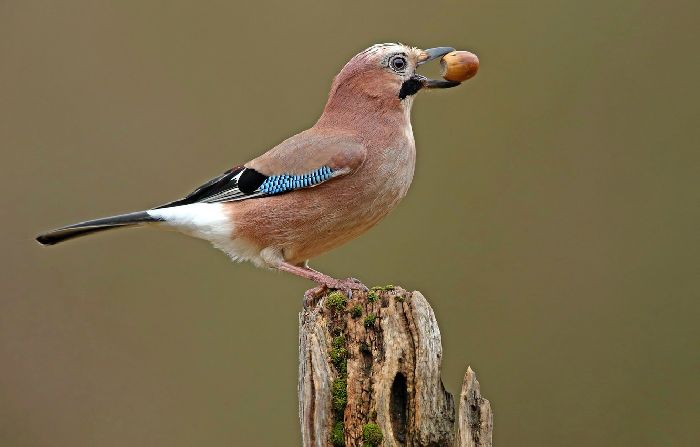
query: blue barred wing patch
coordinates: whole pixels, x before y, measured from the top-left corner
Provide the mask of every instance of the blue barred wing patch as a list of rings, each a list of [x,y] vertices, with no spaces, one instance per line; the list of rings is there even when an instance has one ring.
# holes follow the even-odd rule
[[[237,167],[227,171],[223,174],[207,182],[184,198],[160,206],[156,209],[196,203],[213,203],[237,201],[280,194],[298,189],[313,187],[331,178],[334,171],[329,167],[323,166],[306,174],[296,175],[285,174],[270,176],[264,175],[251,168]]]
[[[259,190],[266,195],[271,195],[283,193],[297,189],[311,187],[319,184],[331,178],[333,170],[327,166],[323,166],[309,173],[298,175],[290,175],[286,174],[270,176],[260,185]]]

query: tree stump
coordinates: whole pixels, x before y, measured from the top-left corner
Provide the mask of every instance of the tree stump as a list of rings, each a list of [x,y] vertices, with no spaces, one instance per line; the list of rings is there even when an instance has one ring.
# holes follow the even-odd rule
[[[432,309],[421,292],[408,292],[398,287],[387,286],[364,292],[354,292],[351,298],[338,291],[333,291],[317,298],[305,299],[304,308],[299,317],[299,412],[303,446],[382,446],[421,447],[425,446],[490,447],[492,443],[492,413],[489,401],[481,396],[475,373],[469,367],[465,376],[459,402],[458,420],[455,428],[455,405],[452,395],[445,390],[440,376],[442,351],[440,332]]]

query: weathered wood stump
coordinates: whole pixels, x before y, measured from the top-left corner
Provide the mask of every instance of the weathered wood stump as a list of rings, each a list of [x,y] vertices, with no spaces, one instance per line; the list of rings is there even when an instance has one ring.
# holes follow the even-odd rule
[[[440,376],[442,351],[440,332],[432,309],[421,292],[408,292],[398,287],[388,286],[364,292],[355,292],[351,298],[338,291],[328,293],[316,299],[306,299],[299,320],[299,414],[304,446],[390,446],[421,447],[425,446],[490,447],[492,443],[492,414],[489,402],[481,396],[475,373],[469,367],[465,376],[460,397],[457,425],[455,429],[455,407],[452,395],[445,390]]]

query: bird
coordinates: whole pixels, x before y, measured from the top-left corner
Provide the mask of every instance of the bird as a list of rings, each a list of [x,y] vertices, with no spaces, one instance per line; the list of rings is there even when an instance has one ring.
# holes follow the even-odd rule
[[[112,229],[139,226],[152,226],[174,230],[209,241],[235,261],[248,261],[257,266],[287,272],[317,283],[318,289],[367,290],[365,285],[353,278],[337,279],[311,268],[308,261],[349,241],[370,229],[395,208],[407,193],[413,179],[416,160],[416,150],[410,115],[415,96],[422,90],[452,88],[460,82],[430,79],[415,72],[419,66],[454,51],[453,47],[437,47],[424,50],[399,43],[374,44],[352,57],[333,80],[327,101],[320,117],[313,126],[287,139],[255,159],[227,170],[180,199],[147,210],[86,221],[66,226],[38,235],[36,239],[41,245],[52,245],[71,239]]]

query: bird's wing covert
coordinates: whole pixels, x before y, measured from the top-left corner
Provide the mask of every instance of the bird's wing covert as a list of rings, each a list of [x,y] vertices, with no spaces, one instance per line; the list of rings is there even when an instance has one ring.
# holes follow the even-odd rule
[[[231,169],[205,183],[184,198],[163,205],[157,208],[162,208],[197,203],[212,203],[244,200],[289,192],[294,190],[313,187],[337,177],[351,173],[364,163],[366,150],[358,141],[343,135],[307,135],[302,133],[285,141],[273,149],[243,166],[239,166]]]

